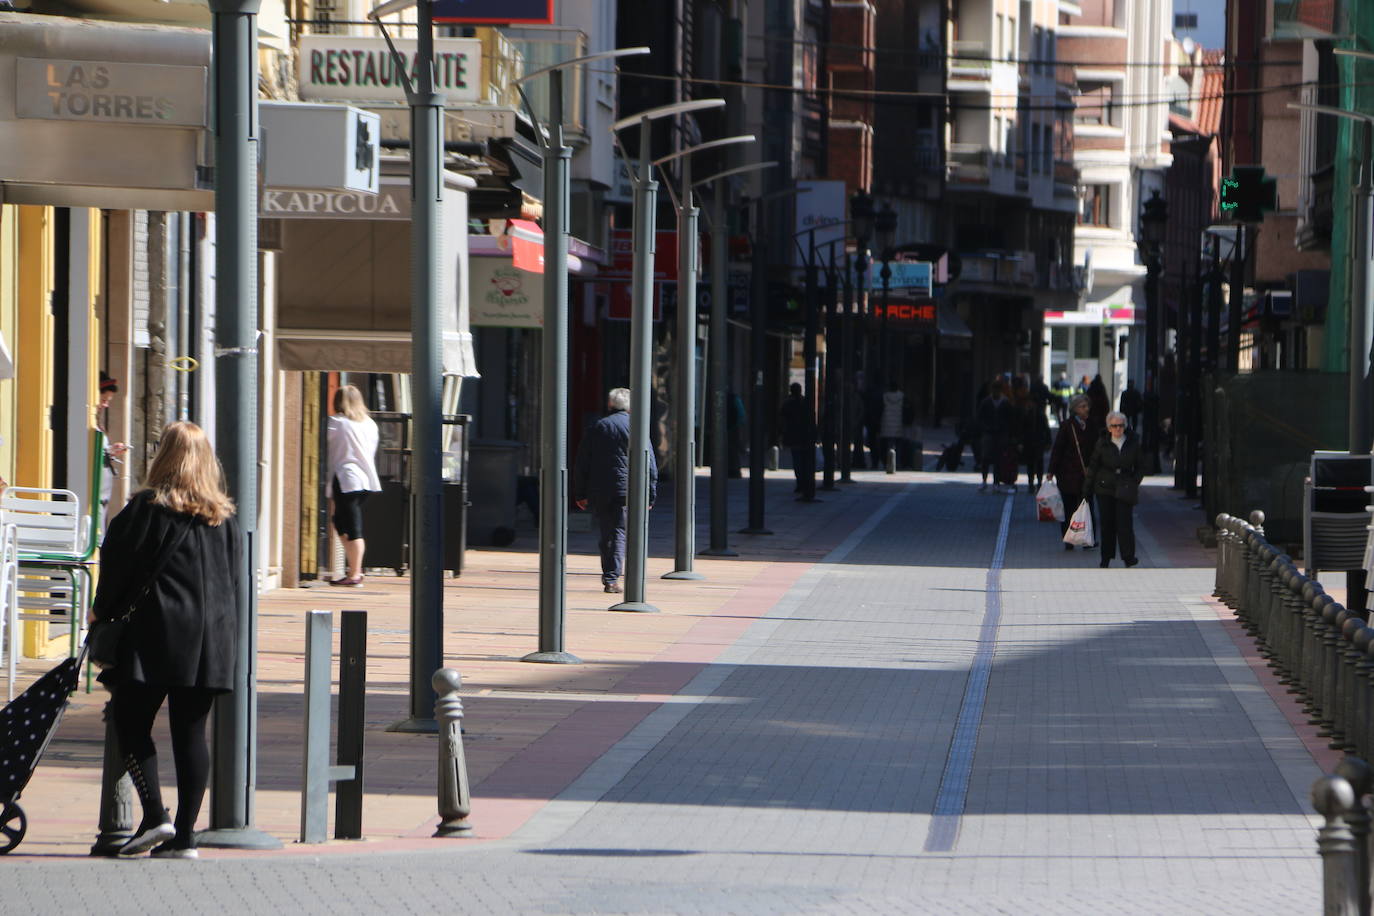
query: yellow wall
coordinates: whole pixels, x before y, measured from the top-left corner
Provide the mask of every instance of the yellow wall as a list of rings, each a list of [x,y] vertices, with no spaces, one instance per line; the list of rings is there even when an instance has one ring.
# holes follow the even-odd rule
[[[16,328],[16,311],[18,295],[18,210],[14,205],[0,205],[0,332],[13,360],[18,360]],[[17,428],[15,412],[16,402],[16,386],[13,379],[0,379],[0,477],[7,481],[14,480],[15,433]]]
[[[53,319],[49,305],[53,287],[53,210],[47,207],[20,206],[18,219],[19,256],[17,322],[15,341],[17,399],[15,404],[16,432],[16,466],[12,483],[33,487],[51,486],[52,451],[53,445],[51,432]]]

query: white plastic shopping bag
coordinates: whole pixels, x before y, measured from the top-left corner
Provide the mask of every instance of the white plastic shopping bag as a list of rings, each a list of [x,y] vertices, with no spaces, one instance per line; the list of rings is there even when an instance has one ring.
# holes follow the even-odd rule
[[[1082,547],[1087,547],[1095,545],[1095,536],[1089,504],[1085,498],[1080,504],[1070,519],[1068,528],[1063,537],[1064,543]]]
[[[1042,521],[1063,521],[1065,517],[1065,511],[1060,490],[1053,481],[1048,479],[1043,482],[1036,495],[1037,520]]]

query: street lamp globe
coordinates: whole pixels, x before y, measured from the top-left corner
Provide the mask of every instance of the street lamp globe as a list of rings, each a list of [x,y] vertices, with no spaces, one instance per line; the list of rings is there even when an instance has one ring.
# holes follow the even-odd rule
[[[860,250],[865,249],[873,235],[874,227],[874,205],[872,197],[864,190],[860,189],[850,197],[850,215],[852,226],[852,231]]]
[[[897,214],[885,201],[874,217],[873,224],[879,249],[884,260],[888,260],[893,247],[897,225]]]
[[[1168,218],[1166,201],[1160,197],[1158,190],[1153,190],[1148,200],[1143,203],[1139,219],[1138,243],[1142,249],[1152,254],[1158,252],[1164,240],[1165,229]]]

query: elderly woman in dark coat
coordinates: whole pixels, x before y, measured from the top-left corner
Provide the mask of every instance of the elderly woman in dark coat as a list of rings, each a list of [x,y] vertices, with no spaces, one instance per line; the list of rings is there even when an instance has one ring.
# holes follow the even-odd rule
[[[1088,464],[1090,484],[1098,502],[1099,536],[1101,547],[1100,566],[1106,568],[1115,555],[1118,543],[1125,566],[1132,567],[1138,563],[1133,525],[1133,509],[1138,500],[1139,485],[1144,475],[1144,454],[1136,434],[1128,429],[1125,415],[1116,411],[1108,413],[1106,428],[1100,436]]]
[[[1070,399],[1067,419],[1061,424],[1052,447],[1046,476],[1055,481],[1060,490],[1065,510],[1065,517],[1061,524],[1061,535],[1067,531],[1068,521],[1084,498],[1092,499],[1091,489],[1085,487],[1088,460],[1097,441],[1098,428],[1090,418],[1090,403],[1087,396],[1080,394]],[[1065,543],[1064,550],[1073,550],[1073,545]]]
[[[210,763],[205,727],[215,695],[233,690],[241,548],[233,503],[225,493],[220,467],[204,431],[193,423],[175,422],[166,426],[144,487],[112,521],[101,549],[102,574],[91,615],[96,624],[129,615],[114,661],[99,677],[112,693],[112,715],[120,751],[142,805],[142,821],[119,853],[130,856],[153,848],[155,858],[196,858],[194,831],[208,781]],[[163,805],[151,725],[165,700],[167,704],[179,799],[174,825]]]

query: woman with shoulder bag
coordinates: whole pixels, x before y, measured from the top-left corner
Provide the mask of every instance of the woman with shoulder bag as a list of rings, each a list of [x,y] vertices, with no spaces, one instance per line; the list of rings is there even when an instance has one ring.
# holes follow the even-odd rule
[[[1059,428],[1051,452],[1046,477],[1055,481],[1060,490],[1066,515],[1061,524],[1061,535],[1067,532],[1070,518],[1083,500],[1092,501],[1092,489],[1084,484],[1087,476],[1087,457],[1091,454],[1097,438],[1097,430],[1090,418],[1090,403],[1086,395],[1073,396],[1069,403],[1068,417]],[[1073,545],[1065,542],[1064,550],[1073,550]]]
[[[1099,527],[1101,548],[1100,567],[1106,568],[1115,555],[1118,543],[1125,567],[1134,567],[1138,562],[1133,524],[1133,509],[1138,500],[1139,486],[1144,474],[1144,456],[1139,439],[1134,432],[1128,429],[1125,415],[1116,411],[1108,413],[1106,428],[1100,436],[1088,464],[1090,485],[1098,500]]]
[[[194,830],[208,782],[210,760],[205,727],[215,696],[232,690],[236,655],[241,547],[233,504],[225,492],[220,465],[203,430],[191,422],[173,422],[166,427],[143,488],[111,522],[101,549],[102,574],[92,607],[92,655],[104,668],[98,679],[112,692],[112,718],[121,754],[142,805],[142,820],[119,854],[132,855],[149,850],[158,858],[196,858]],[[152,726],[162,702],[167,701],[178,799],[175,824],[163,806]],[[104,659],[93,646],[108,641],[98,635],[105,625],[119,632],[117,644]]]

